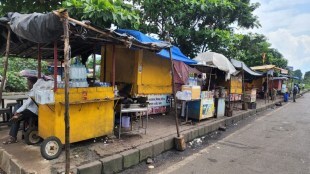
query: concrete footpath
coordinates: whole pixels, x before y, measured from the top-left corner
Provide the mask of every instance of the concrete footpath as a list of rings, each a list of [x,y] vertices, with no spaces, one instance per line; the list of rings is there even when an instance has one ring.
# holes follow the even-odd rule
[[[73,172],[82,174],[90,173],[94,174],[107,173],[115,173],[138,164],[144,161],[149,157],[154,157],[164,152],[174,148],[174,138],[176,133],[173,115],[167,115],[165,116],[152,116],[150,120],[147,134],[138,134],[123,135],[120,140],[115,138],[111,140],[104,137],[99,138],[77,143],[71,144],[71,164]],[[19,143],[8,145],[0,145],[0,168],[9,173],[62,173],[64,166],[65,152],[57,159],[49,161],[43,159],[40,154],[40,150],[39,146],[31,146],[25,145],[21,139]],[[180,129],[185,138],[186,142],[205,135],[216,130],[221,126],[225,126],[233,124],[245,118],[274,106],[275,103],[283,100],[279,99],[275,102],[266,103],[261,100],[257,102],[257,109],[245,111],[240,110],[234,111],[234,115],[231,117],[214,118],[196,123],[192,125],[183,125]],[[0,139],[1,141],[8,136],[8,128],[1,127],[0,132]]]

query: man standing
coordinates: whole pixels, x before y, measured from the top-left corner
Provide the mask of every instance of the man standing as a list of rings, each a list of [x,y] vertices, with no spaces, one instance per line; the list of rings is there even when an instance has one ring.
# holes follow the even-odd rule
[[[298,88],[296,84],[294,84],[293,93],[293,102],[296,102],[296,96],[298,92]]]

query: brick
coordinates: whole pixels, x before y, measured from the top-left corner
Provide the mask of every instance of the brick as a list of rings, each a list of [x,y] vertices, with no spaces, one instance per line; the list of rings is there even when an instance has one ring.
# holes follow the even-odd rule
[[[102,165],[101,161],[94,161],[89,163],[88,163],[81,166],[77,167],[78,174],[101,174],[102,172]]]
[[[105,174],[109,174],[116,173],[122,170],[123,168],[123,156],[119,154],[115,154],[111,156],[110,156],[100,159],[101,163],[102,161],[103,169],[103,173]]]
[[[143,161],[146,160],[149,156],[150,158],[153,157],[153,145],[151,143],[148,143],[144,144],[140,146],[137,147],[138,150],[139,148],[139,159],[141,163]]]
[[[140,152],[139,154],[139,149],[132,149],[125,151],[120,154],[123,156],[123,168],[125,169],[136,165],[139,164],[139,158]]]
[[[157,140],[153,142],[152,141],[153,147],[153,153],[154,157],[162,153],[162,151],[163,153],[165,148],[164,145],[164,140],[160,139],[161,140]]]

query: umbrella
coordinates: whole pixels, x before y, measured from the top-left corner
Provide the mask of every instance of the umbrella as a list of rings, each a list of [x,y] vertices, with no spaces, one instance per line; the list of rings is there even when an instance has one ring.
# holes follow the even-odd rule
[[[27,70],[23,70],[19,72],[19,75],[23,77],[33,77],[37,78],[38,76],[38,71],[36,70],[25,69]],[[45,75],[43,74],[41,74],[42,78],[45,80],[53,80],[53,78]]]
[[[236,71],[236,70],[229,60],[223,55],[218,53],[212,52],[206,52],[202,53],[199,53],[193,60],[197,61],[199,63],[197,64],[208,66],[214,66],[223,71],[226,72],[226,76],[225,78],[226,80],[230,79],[230,75],[235,73]]]

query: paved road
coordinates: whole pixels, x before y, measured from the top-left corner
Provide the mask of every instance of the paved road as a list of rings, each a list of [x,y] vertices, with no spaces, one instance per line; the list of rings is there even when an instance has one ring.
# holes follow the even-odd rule
[[[242,174],[254,174],[258,173],[271,174],[310,174],[310,93],[297,100],[297,103],[289,103],[272,111],[267,113],[244,127],[238,130],[219,141],[186,158],[179,162],[173,164],[169,167],[163,166],[156,169],[157,173],[168,174],[166,173],[179,174]]]

